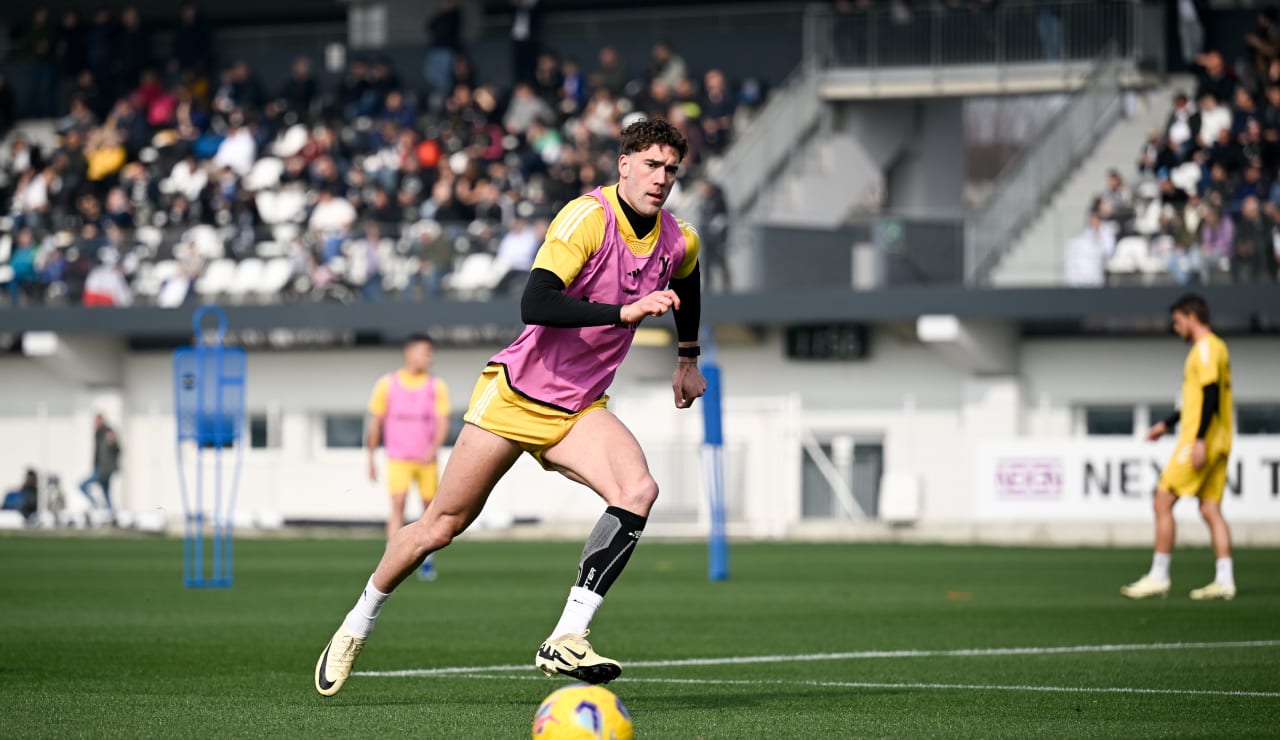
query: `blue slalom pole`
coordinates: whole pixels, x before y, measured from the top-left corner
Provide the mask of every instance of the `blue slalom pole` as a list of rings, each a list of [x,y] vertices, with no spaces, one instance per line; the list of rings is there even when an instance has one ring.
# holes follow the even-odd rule
[[[242,461],[246,366],[244,349],[224,346],[227,325],[225,313],[212,305],[197,309],[193,317],[194,343],[192,347],[177,349],[174,354],[175,413],[177,424],[177,459],[179,471],[179,485],[184,511],[184,580],[188,588],[225,588],[233,584],[233,512]],[[210,511],[206,513],[204,490],[205,450],[210,447],[213,467]],[[235,444],[235,467],[231,476],[231,489],[227,491],[222,447]],[[183,454],[184,442],[194,447],[194,485],[189,492]],[[212,313],[218,320],[214,342],[206,342],[203,337],[202,317]],[[203,528],[208,521],[211,530],[207,539]]]
[[[710,523],[708,576],[711,581],[726,581],[729,576],[728,552],[725,520],[723,435],[721,399],[721,374],[719,366],[710,358],[702,366],[701,371],[708,385],[702,400],[704,426],[705,478],[708,490]]]

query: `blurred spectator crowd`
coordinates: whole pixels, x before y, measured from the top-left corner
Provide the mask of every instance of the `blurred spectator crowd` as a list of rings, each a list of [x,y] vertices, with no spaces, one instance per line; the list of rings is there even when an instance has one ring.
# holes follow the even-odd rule
[[[616,179],[617,137],[622,127],[638,117],[666,117],[691,143],[682,184],[721,154],[760,98],[758,83],[735,84],[721,69],[691,70],[670,44],[657,42],[647,68],[632,68],[608,45],[590,62],[561,57],[541,44],[532,10],[518,10],[512,34],[514,83],[504,87],[476,78],[464,44],[458,3],[447,0],[429,20],[422,74],[403,80],[385,58],[350,57],[340,78],[328,85],[307,57],[294,60],[280,88],[267,90],[248,61],[218,61],[212,33],[193,3],[183,4],[167,55],[151,57],[152,39],[136,7],[96,10],[86,22],[73,10],[56,20],[40,8],[18,40],[31,96],[18,102],[0,78],[0,137],[8,133],[0,160],[0,304],[181,305],[189,301],[378,300],[384,297],[475,297],[519,289],[552,216],[569,199]],[[684,216],[723,221],[723,202],[707,184],[699,201],[722,211]],[[54,128],[51,148],[25,133],[34,119]]]
[[[1117,169],[1109,171],[1104,189],[1091,204],[1088,228],[1067,247],[1067,280],[1078,285],[1096,284],[1135,275],[1147,280],[1158,278],[1184,284],[1219,282],[1276,282],[1280,248],[1280,54],[1280,23],[1275,9],[1264,9],[1257,15],[1257,26],[1246,38],[1248,57],[1231,68],[1218,50],[1193,54],[1196,88],[1192,96],[1178,92],[1164,128],[1151,131],[1138,156],[1136,174],[1130,183]]]

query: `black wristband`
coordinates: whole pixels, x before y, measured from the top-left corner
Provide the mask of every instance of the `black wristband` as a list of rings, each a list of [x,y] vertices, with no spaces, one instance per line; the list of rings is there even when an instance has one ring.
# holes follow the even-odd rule
[[[684,358],[695,358],[700,356],[700,346],[690,346],[686,347],[682,346],[677,348],[677,356]]]

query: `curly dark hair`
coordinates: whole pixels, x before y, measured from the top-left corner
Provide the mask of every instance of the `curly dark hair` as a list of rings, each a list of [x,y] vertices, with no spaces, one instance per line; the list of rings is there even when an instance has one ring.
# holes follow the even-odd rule
[[[655,144],[670,146],[678,152],[681,161],[688,153],[688,144],[684,136],[671,124],[664,119],[644,119],[631,124],[621,132],[621,141],[620,154],[625,155],[643,151]]]

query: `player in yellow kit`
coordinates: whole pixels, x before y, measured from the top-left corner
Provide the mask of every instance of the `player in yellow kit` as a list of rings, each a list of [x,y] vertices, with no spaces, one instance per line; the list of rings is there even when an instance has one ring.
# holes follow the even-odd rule
[[[1210,330],[1208,305],[1199,295],[1187,294],[1171,307],[1174,332],[1192,345],[1185,362],[1180,410],[1168,419],[1156,423],[1148,432],[1147,438],[1156,441],[1180,422],[1177,447],[1161,475],[1155,496],[1156,536],[1152,567],[1146,575],[1121,589],[1123,596],[1136,599],[1167,595],[1170,586],[1169,569],[1175,536],[1173,506],[1179,498],[1194,496],[1199,499],[1201,513],[1210,530],[1216,561],[1216,574],[1213,583],[1190,592],[1191,599],[1233,599],[1236,594],[1231,555],[1230,532],[1220,509],[1227,477],[1227,464],[1232,442],[1233,416],[1230,363],[1226,343]]]

